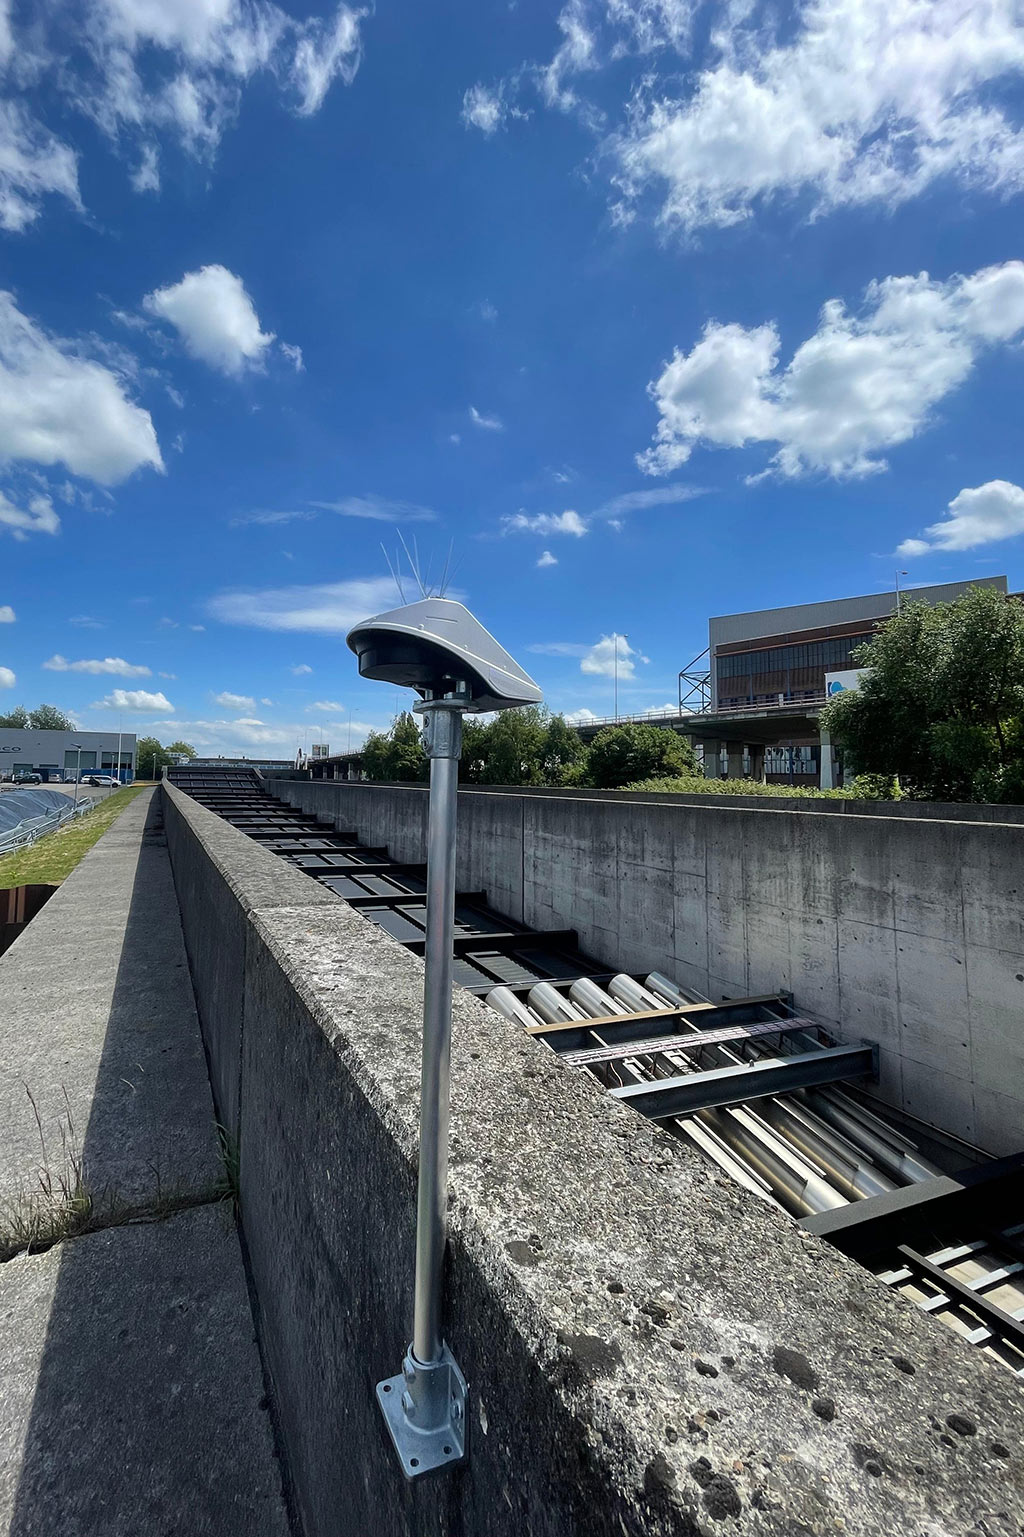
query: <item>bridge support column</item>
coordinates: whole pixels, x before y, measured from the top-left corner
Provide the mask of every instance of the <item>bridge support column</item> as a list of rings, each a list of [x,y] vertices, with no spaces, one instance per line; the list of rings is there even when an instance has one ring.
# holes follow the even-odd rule
[[[830,789],[835,787],[835,777],[833,751],[829,734],[821,729],[820,736],[820,787],[824,789]]]

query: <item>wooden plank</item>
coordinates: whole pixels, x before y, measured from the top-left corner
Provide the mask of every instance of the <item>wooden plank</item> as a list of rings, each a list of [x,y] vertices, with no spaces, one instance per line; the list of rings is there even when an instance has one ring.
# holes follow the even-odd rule
[[[705,1002],[656,1010],[627,1013],[526,1027],[527,1035],[542,1035],[567,1030],[584,1028],[589,1029],[629,1022],[688,1017],[714,1010],[724,1010],[763,1005],[785,1006],[782,996],[777,994],[732,999],[718,1003]]]
[[[683,1053],[699,1050],[713,1045],[734,1042],[740,1043],[769,1036],[819,1028],[812,1020],[801,1016],[784,1020],[763,1021],[727,1026],[680,1035],[653,1037],[613,1045],[570,1051],[563,1054],[561,1059],[569,1065],[580,1067],[625,1060],[638,1056],[659,1054],[669,1051]]]

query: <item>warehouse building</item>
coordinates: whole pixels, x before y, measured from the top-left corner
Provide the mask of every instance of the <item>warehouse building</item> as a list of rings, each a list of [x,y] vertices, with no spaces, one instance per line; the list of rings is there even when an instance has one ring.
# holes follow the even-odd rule
[[[0,780],[10,779],[24,773],[39,773],[43,782],[61,782],[89,772],[115,775],[125,783],[134,779],[136,755],[136,733],[109,731],[69,731],[0,728]]]

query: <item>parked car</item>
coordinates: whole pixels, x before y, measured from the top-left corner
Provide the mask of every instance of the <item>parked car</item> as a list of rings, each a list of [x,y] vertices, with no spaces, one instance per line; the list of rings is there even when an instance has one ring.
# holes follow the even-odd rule
[[[14,773],[13,780],[15,784],[27,785],[42,784],[42,777],[40,773],[35,771],[21,770]]]
[[[118,781],[114,776],[106,774],[97,774],[93,773],[88,776],[88,782],[90,786],[105,787],[113,787],[117,785]]]

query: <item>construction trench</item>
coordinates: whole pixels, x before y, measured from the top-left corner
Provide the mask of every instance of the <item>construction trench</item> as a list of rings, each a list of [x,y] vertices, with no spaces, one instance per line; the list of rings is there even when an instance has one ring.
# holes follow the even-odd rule
[[[694,1145],[733,1180],[864,1265],[881,1280],[1007,1369],[1024,1379],[1024,1221],[1018,1221],[1024,1193],[1024,1153],[993,1161],[979,1148],[880,1102],[869,1090],[878,1070],[878,1046],[869,1042],[837,1044],[818,1023],[798,1013],[788,992],[713,1001],[659,973],[616,973],[581,951],[573,930],[536,931],[491,908],[484,891],[467,891],[456,897],[454,980],[557,1053],[565,1064],[592,1074],[611,1095]],[[267,849],[330,889],[417,955],[425,951],[426,865],[395,862],[384,847],[371,847],[274,798],[255,771],[174,768],[167,775],[175,786]]]

